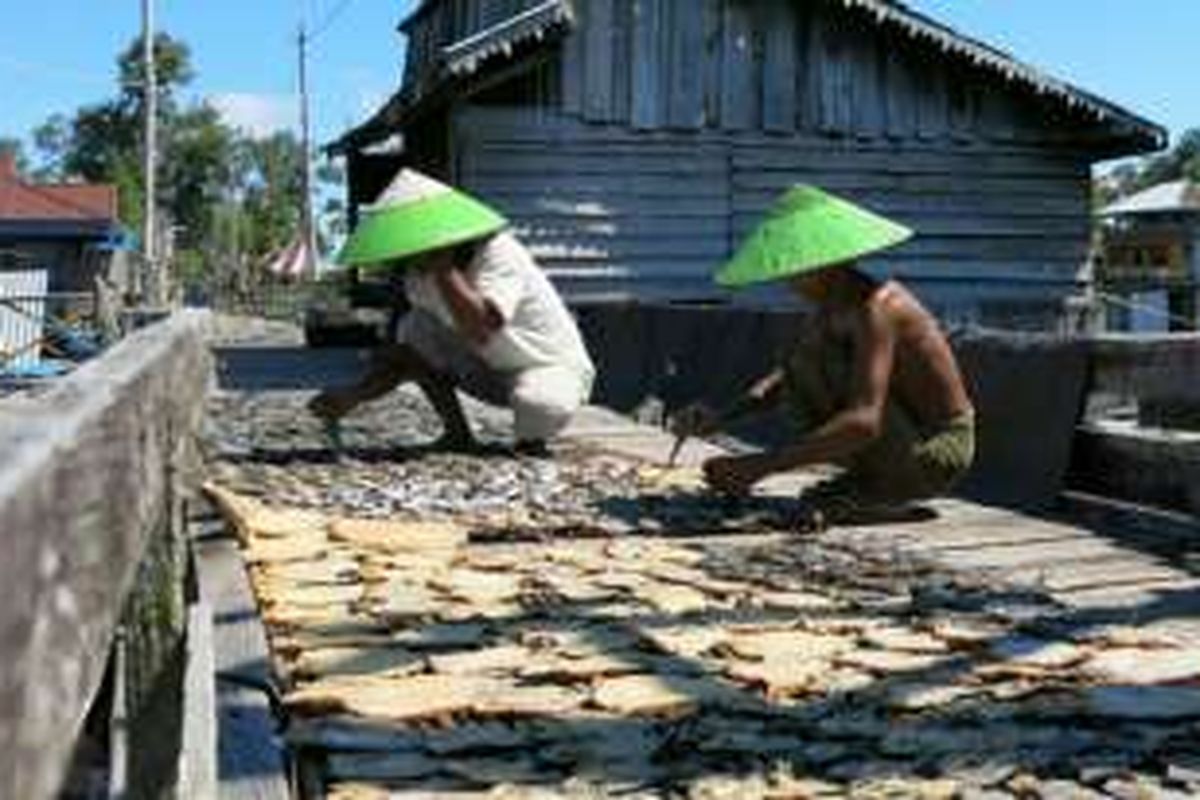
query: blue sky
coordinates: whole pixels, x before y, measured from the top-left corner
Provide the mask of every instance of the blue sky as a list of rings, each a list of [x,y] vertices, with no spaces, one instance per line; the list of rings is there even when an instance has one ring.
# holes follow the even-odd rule
[[[312,77],[317,138],[325,142],[376,107],[398,83],[401,60],[400,38],[394,27],[415,0],[155,0],[161,26],[190,43],[198,76],[191,92],[212,99],[236,121],[260,129],[295,122],[293,93],[296,81],[295,33],[302,12],[314,26],[328,23],[312,48]],[[919,0],[911,0],[910,5],[1046,70],[1166,125],[1174,135],[1200,123],[1200,70],[1193,55],[1200,26],[1200,0]],[[55,14],[39,3],[5,0],[5,23],[0,34],[0,135],[23,135],[53,111],[66,112],[112,93],[113,57],[139,30],[139,0],[51,0]]]

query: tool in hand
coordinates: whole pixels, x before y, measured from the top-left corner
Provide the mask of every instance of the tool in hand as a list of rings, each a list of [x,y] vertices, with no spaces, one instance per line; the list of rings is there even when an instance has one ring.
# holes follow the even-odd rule
[[[343,443],[341,423],[340,418],[331,416],[324,419],[324,432],[330,448],[335,458],[339,458],[343,450]]]
[[[687,434],[679,434],[676,437],[669,456],[667,464],[668,468],[674,468],[678,457],[687,438],[689,438]]]

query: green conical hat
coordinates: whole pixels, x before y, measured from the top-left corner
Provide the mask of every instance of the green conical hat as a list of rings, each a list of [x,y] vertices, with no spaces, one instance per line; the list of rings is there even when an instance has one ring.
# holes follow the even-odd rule
[[[899,244],[914,235],[912,230],[815,187],[807,185],[796,185],[777,202],[763,221],[716,276],[717,284],[729,287],[740,287],[750,284],[781,279],[850,261]]]
[[[349,266],[374,265],[467,242],[502,230],[508,223],[500,214],[470,196],[411,169],[403,169],[369,209],[365,218],[353,232],[339,254],[338,263]]]

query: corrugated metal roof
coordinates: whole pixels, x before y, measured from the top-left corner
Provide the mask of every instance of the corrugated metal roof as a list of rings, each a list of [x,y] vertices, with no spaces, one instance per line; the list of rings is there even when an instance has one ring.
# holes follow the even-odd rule
[[[1101,216],[1113,216],[1127,214],[1143,214],[1181,212],[1188,213],[1195,212],[1200,213],[1200,187],[1186,180],[1179,180],[1156,185],[1113,203],[1101,210]]]

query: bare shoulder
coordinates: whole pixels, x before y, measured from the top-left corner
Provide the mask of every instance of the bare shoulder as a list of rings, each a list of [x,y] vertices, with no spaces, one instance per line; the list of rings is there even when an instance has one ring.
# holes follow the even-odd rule
[[[931,329],[939,329],[939,325],[931,312],[921,303],[919,299],[900,283],[893,280],[883,284],[875,294],[871,304],[877,307],[877,313],[884,316],[899,330],[911,331],[919,329],[924,333]]]

